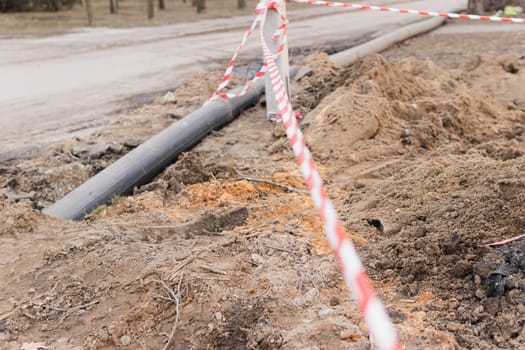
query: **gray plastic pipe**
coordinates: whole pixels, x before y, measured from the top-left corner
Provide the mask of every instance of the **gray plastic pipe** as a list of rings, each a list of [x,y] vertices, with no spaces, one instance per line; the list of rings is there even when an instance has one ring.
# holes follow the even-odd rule
[[[334,54],[330,56],[331,60],[336,64],[342,66],[347,66],[368,55],[375,53],[381,52],[396,44],[414,36],[427,32],[436,28],[443,24],[446,18],[442,17],[436,17],[421,21],[402,27],[363,44],[347,50]]]
[[[216,100],[202,107],[166,129],[132,151],[80,186],[53,205],[43,210],[44,214],[68,220],[80,220],[94,209],[100,205],[109,203],[113,195],[125,195],[131,193],[134,187],[142,185],[148,182],[169,165],[174,162],[181,153],[189,150],[194,146],[211,131],[218,129],[230,122],[243,110],[254,104],[264,92],[264,80],[259,80],[248,93],[242,96],[228,100]],[[431,30],[442,24],[446,18],[431,18],[401,28],[358,46],[330,56],[331,60],[335,63],[342,66],[350,65],[359,59],[373,53],[380,52],[393,45],[414,36]],[[294,76],[297,72],[290,69],[290,76]]]
[[[100,205],[109,203],[113,195],[123,195],[131,193],[134,187],[147,183],[168,166],[174,162],[181,153],[189,150],[193,147],[211,131],[219,129],[230,122],[244,110],[254,104],[264,92],[264,80],[259,80],[245,95],[229,99],[219,99],[207,104],[180,120],[139,146],[71,192],[51,206],[43,210],[44,214],[68,220],[81,220],[86,215]]]

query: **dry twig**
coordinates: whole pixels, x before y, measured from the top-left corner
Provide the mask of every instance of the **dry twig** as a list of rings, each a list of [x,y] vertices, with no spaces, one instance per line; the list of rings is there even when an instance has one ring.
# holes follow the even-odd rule
[[[297,251],[290,250],[285,248],[277,247],[264,244],[266,245],[263,245],[267,248],[272,249],[279,251],[287,252],[288,253],[298,255],[305,255],[304,253]]]
[[[241,176],[237,179],[260,183],[268,184],[273,186],[282,188],[288,191],[289,192],[293,192],[305,194],[309,194],[308,190],[299,189],[285,184],[272,181],[263,179],[244,176]]]
[[[85,304],[83,304],[68,308],[63,308],[50,305],[42,305],[42,307],[47,308],[51,310],[62,312],[72,311],[76,310],[85,309],[96,304],[100,302],[100,299],[97,299]]]
[[[193,274],[191,277],[196,280],[206,280],[223,281],[230,281],[230,278],[226,277],[216,277],[197,275]]]
[[[172,329],[169,335],[165,333],[161,334],[167,337],[167,341],[162,350],[166,350],[169,348],[173,341],[177,327],[179,319],[179,314],[181,294],[181,287],[184,276],[184,273],[182,272],[179,280],[177,286],[177,290],[176,292],[172,289],[168,287],[164,281],[160,280],[161,285],[162,285],[168,294],[168,299],[175,303],[176,309],[176,313],[175,320],[173,324]]]
[[[227,275],[227,273],[225,271],[213,268],[208,266],[202,265],[200,268],[209,272],[211,272],[217,274],[223,275]]]

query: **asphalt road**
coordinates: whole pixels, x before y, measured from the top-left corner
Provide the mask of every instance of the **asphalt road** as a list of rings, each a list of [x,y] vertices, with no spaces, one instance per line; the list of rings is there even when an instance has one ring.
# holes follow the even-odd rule
[[[213,69],[224,69],[252,18],[248,17],[227,18],[159,27],[120,29],[85,29],[62,35],[40,38],[0,38],[0,161],[36,154],[49,143],[103,126],[119,111],[137,102],[137,97],[177,87],[190,73]],[[383,33],[411,22],[421,20],[421,16],[367,11],[354,11],[305,5],[305,9],[291,13],[288,35],[290,48],[341,46]],[[377,5],[395,3],[396,7],[444,11],[466,6],[467,0],[406,1],[371,1]],[[260,57],[260,48],[256,34],[243,51],[243,57]]]

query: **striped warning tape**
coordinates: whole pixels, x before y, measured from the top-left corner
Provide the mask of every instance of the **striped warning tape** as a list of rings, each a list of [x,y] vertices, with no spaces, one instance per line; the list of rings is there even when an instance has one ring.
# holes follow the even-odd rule
[[[358,4],[316,0],[288,0],[292,2],[303,3],[332,7],[352,8],[354,9],[371,10],[385,12],[392,12],[408,14],[415,14],[424,16],[439,17],[445,17],[459,19],[463,19],[500,22],[513,23],[525,23],[525,18],[514,18],[494,16],[485,16],[466,14],[462,14],[441,12],[407,9],[403,9],[388,7]]]
[[[227,99],[241,96],[247,93],[253,86],[256,82],[265,76],[266,72],[267,69],[266,64],[263,64],[261,68],[256,74],[254,78],[244,85],[243,89],[240,92],[236,93],[230,93],[232,92],[225,93],[220,91],[224,88],[219,88],[212,96],[209,100],[208,102],[209,102],[218,98],[225,99]]]
[[[374,345],[377,349],[392,350],[402,349],[396,332],[384,308],[373,289],[357,253],[351,242],[346,237],[345,230],[340,222],[335,208],[325,192],[322,180],[317,170],[311,154],[306,144],[290,102],[276,63],[274,56],[269,49],[262,30],[268,9],[271,5],[265,8],[260,29],[261,42],[263,48],[264,60],[268,67],[268,72],[281,117],[286,129],[286,133],[292,147],[316,209],[321,217],[328,240],[339,262],[346,284],[359,304],[360,310],[364,316],[370,331]]]
[[[261,20],[260,15],[258,15],[253,21],[251,25],[248,29],[244,34],[239,45],[235,51],[226,69],[221,82],[209,101],[213,100],[217,98],[231,98],[237,95],[241,95],[247,92],[252,86],[254,82],[252,79],[251,84],[247,84],[241,93],[237,94],[233,94],[221,93],[222,90],[227,87],[231,79],[233,69],[236,63],[237,58],[241,50]],[[264,76],[264,66],[257,74],[254,80]]]
[[[257,15],[251,25],[245,33],[239,45],[235,51],[226,69],[221,82],[216,90],[209,100],[209,102],[218,98],[227,99],[241,96],[248,92],[257,81],[264,77],[267,69],[266,65],[264,62],[261,68],[256,74],[253,79],[248,82],[240,92],[234,93],[229,92],[227,93],[222,92],[228,85],[231,79],[232,73],[239,54],[243,47],[251,36],[256,27],[261,22],[265,3],[261,1],[257,6],[256,11]],[[277,56],[284,50],[285,46],[287,31],[287,26],[288,22],[285,16],[280,13],[281,24],[272,37],[272,40],[275,40],[281,36],[282,41],[277,50]],[[266,3],[270,6],[274,6],[275,2],[271,1]]]
[[[488,244],[486,244],[486,246],[495,247],[504,245],[521,239],[525,238],[525,234],[523,234],[521,235],[507,239],[500,241]]]

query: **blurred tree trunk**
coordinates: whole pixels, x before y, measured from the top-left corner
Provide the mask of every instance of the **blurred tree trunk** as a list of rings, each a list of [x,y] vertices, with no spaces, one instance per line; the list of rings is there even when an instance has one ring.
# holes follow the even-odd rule
[[[51,10],[56,12],[60,11],[62,6],[61,0],[51,0],[50,2],[50,6]]]
[[[192,7],[196,7],[197,5],[197,0],[191,0],[191,3]]]
[[[148,19],[152,19],[154,16],[154,0],[147,0],[147,7]]]
[[[112,14],[116,14],[118,11],[118,0],[110,0],[110,13]]]
[[[468,3],[468,9],[469,13],[479,14],[483,14],[484,12],[484,0],[469,0]]]
[[[91,26],[93,22],[93,13],[92,4],[92,0],[84,0],[84,6],[86,10],[88,20],[88,24]]]
[[[163,0],[159,0],[159,9],[161,10],[165,10],[165,1]]]
[[[242,9],[246,7],[246,1],[244,0],[238,0],[238,9]]]
[[[205,0],[196,0],[197,13],[200,13],[204,11],[205,9]]]

